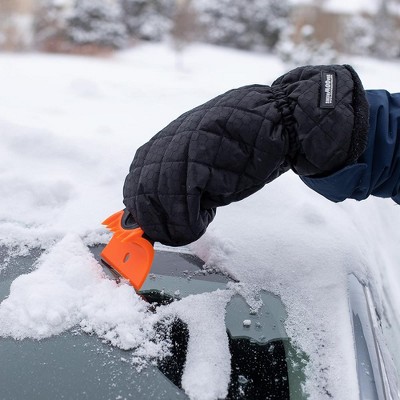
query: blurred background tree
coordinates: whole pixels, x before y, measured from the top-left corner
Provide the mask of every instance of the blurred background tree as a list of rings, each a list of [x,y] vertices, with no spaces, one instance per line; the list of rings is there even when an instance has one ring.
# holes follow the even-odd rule
[[[34,39],[37,48],[47,51],[55,51],[60,48],[67,34],[67,14],[65,4],[59,1],[51,0],[41,0],[37,7],[34,22]]]
[[[109,2],[102,0],[76,0],[72,9],[66,19],[66,30],[68,39],[73,43],[79,45],[94,45],[102,47],[121,48],[126,44],[127,38],[127,31],[123,19],[123,15],[121,6],[119,2]]]
[[[175,0],[175,7],[173,15],[173,21],[170,33],[173,45],[176,51],[180,52],[190,43],[199,39],[199,29],[196,10],[193,8],[191,0]]]
[[[0,48],[21,50],[35,47],[40,50],[55,51],[82,51],[93,52],[130,46],[140,41],[169,41],[179,52],[192,41],[202,42],[248,50],[277,53],[286,62],[291,64],[329,62],[336,59],[341,54],[357,54],[388,58],[400,57],[400,0],[367,0],[363,1],[321,0],[166,0],[0,0]]]
[[[400,56],[400,22],[399,18],[400,14],[400,0],[378,0],[376,13],[371,15],[366,13],[353,15],[348,19],[344,25],[344,42],[346,43],[345,50],[351,54],[370,55],[382,58],[394,58]]]
[[[337,63],[338,59],[338,53],[334,48],[332,42],[328,40],[318,41],[315,37],[315,32],[312,25],[303,25],[300,31],[300,40],[294,41],[293,38],[293,31],[288,27],[282,34],[279,42],[276,47],[276,52],[285,63],[292,67],[312,64],[316,65]]]
[[[124,47],[127,43],[128,35],[127,29],[123,17],[123,11],[119,2],[99,0],[42,0],[37,8],[35,17],[34,32],[36,46],[40,49],[51,51],[77,51],[80,49],[88,53],[95,53],[103,49],[115,49]]]
[[[287,0],[249,0],[245,2],[241,0],[222,0],[218,1],[208,0],[199,0],[195,4],[201,29],[200,40],[211,43],[245,49],[269,50],[273,49],[279,38],[282,31],[288,23],[289,9],[289,4]]]
[[[160,41],[169,33],[173,25],[173,17],[175,10],[175,0],[121,0],[121,4],[123,11],[125,23],[130,36],[138,39],[154,41]]]

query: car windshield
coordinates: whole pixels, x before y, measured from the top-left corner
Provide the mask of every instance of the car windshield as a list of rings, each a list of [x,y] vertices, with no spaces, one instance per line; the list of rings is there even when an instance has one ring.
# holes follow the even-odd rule
[[[2,369],[0,375],[0,386],[2,390],[2,399],[32,399],[76,398],[119,399],[125,398],[144,399],[188,398],[180,386],[186,359],[190,331],[185,323],[177,318],[169,327],[170,354],[156,364],[139,371],[129,362],[130,352],[112,346],[95,335],[88,335],[77,327],[62,334],[38,341],[29,339],[17,341],[11,338],[0,338],[0,357],[2,361]],[[285,308],[279,298],[269,292],[261,292],[262,307],[256,312],[252,311],[242,296],[236,295],[231,299],[226,309],[225,321],[231,356],[231,377],[227,399],[264,399],[267,393],[269,399],[304,399],[301,386],[304,381],[304,368],[307,358],[293,347],[285,332],[284,323],[286,316]],[[157,251],[150,277],[146,281],[140,294],[157,309],[158,305],[176,301],[191,294],[204,293],[226,288],[230,281],[227,277],[214,273],[205,273],[201,268],[202,262],[193,255],[167,251]],[[2,265],[6,260],[8,265],[0,274],[0,301],[7,297],[13,280],[19,275],[31,271],[41,252],[34,249],[25,257],[10,257],[8,249],[2,248],[0,252]],[[91,250],[97,259],[102,246],[95,246]]]

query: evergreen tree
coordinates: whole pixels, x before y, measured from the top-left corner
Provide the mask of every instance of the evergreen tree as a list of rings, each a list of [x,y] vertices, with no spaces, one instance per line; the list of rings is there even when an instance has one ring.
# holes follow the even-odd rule
[[[345,25],[344,34],[344,41],[346,45],[346,51],[357,54],[376,56],[380,58],[391,58],[400,56],[400,31],[397,18],[393,14],[393,9],[399,6],[399,0],[379,0],[379,5],[376,15],[366,16],[356,15],[350,18]]]
[[[139,39],[159,41],[166,37],[173,25],[173,18],[175,7],[175,0],[121,0],[125,24],[130,35]]]
[[[195,6],[198,12],[200,25],[202,28],[202,39],[208,42],[236,47],[246,49],[272,49],[277,42],[282,31],[286,24],[289,11],[288,0],[221,0],[217,1],[211,0],[197,0]]]
[[[314,28],[310,25],[304,25],[301,30],[301,40],[295,43],[292,39],[292,33],[289,28],[282,36],[281,40],[277,46],[277,53],[283,61],[291,68],[299,66],[308,65],[335,64],[337,61],[337,53],[330,42],[326,41],[321,43],[316,40],[314,36]]]
[[[124,46],[126,42],[127,36],[126,28],[123,22],[122,15],[122,10],[118,2],[111,2],[103,0],[76,0],[72,11],[67,20],[67,33],[70,40],[79,45],[91,44],[103,47],[119,48]]]
[[[374,35],[374,43],[372,47],[372,52],[375,56],[388,58],[400,56],[400,31],[389,8],[393,1],[385,0],[381,0],[377,14],[373,17]]]
[[[373,22],[371,18],[366,16],[360,15],[354,15],[347,19],[344,25],[343,33],[344,43],[343,41],[344,50],[349,53],[353,54],[366,55],[371,54],[375,42]]]

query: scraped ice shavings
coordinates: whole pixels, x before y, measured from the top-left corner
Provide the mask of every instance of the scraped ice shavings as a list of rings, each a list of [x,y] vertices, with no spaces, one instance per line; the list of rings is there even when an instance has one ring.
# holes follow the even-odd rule
[[[10,294],[0,305],[0,336],[18,339],[30,338],[41,339],[59,334],[78,325],[87,333],[94,333],[104,340],[122,349],[135,349],[129,360],[139,371],[150,361],[156,360],[168,354],[168,341],[157,333],[155,326],[160,321],[166,323],[176,317],[180,318],[188,325],[190,334],[188,354],[182,380],[182,386],[191,399],[208,400],[225,397],[229,383],[230,371],[230,356],[224,319],[226,306],[233,292],[231,290],[219,291],[188,297],[159,308],[157,313],[150,312],[148,304],[127,284],[119,284],[105,278],[101,269],[88,249],[76,235],[68,235],[40,258],[34,271],[16,278],[11,285]]]
[[[110,343],[123,349],[132,349],[145,345],[152,353],[147,356],[156,356],[163,351],[163,344],[156,341],[153,326],[158,317],[149,311],[147,303],[140,298],[128,284],[117,285],[114,281],[103,278],[102,271],[88,249],[79,238],[73,235],[68,235],[39,259],[36,270],[28,274],[19,276],[11,285],[10,294],[0,305],[0,336],[10,336],[16,339],[30,338],[39,339],[58,334],[79,324],[85,332],[93,332]]]

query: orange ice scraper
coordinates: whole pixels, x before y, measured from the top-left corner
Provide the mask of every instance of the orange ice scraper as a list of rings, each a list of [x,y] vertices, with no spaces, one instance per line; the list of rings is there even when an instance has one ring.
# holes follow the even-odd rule
[[[133,219],[128,210],[122,210],[112,215],[103,222],[106,227],[113,232],[113,236],[101,253],[101,257],[104,262],[121,276],[129,281],[138,292],[149,274],[154,256],[154,252],[153,243],[147,239],[143,237],[144,232]]]

